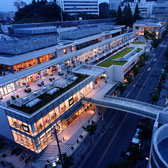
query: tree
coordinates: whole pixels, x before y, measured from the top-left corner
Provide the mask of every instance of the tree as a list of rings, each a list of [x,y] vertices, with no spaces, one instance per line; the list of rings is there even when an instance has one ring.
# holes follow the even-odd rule
[[[101,3],[99,5],[99,17],[102,18],[108,18],[109,16],[110,11],[109,10],[109,4],[105,2]]]
[[[48,1],[44,0],[39,2],[37,1],[35,4],[32,0],[33,3],[25,6],[24,8],[19,9],[19,10],[15,15],[15,23],[26,23],[39,22],[43,22],[54,21],[61,20],[61,10],[59,6],[55,3],[48,3],[46,2]]]
[[[127,160],[120,160],[119,163],[115,163],[113,162],[108,165],[108,168],[130,168],[131,166],[131,162]]]
[[[154,38],[151,43],[153,48],[157,48],[159,44],[161,41],[158,39]]]
[[[65,153],[63,153],[62,156],[63,162],[63,166],[64,168],[68,168],[72,166],[74,162],[73,163],[74,159],[72,155],[69,156]],[[61,164],[60,160],[56,163]]]
[[[152,134],[152,125],[150,121],[151,120],[145,120],[142,126],[141,127],[138,138],[140,139],[142,143],[146,142],[147,140],[151,138]]]
[[[133,18],[133,22],[137,22],[135,21],[141,19],[140,15],[139,6],[138,8],[138,4],[137,2],[136,6]]]
[[[168,61],[168,46],[167,49],[165,52],[165,56],[167,59]]]
[[[127,26],[129,25],[128,20],[128,6],[126,4],[123,10],[123,24]]]
[[[143,160],[144,159],[142,155],[142,151],[139,147],[139,145],[131,145],[128,147],[128,151],[130,152],[129,160],[131,161],[131,165],[133,165],[130,167],[135,167],[136,164],[138,160]]]
[[[91,144],[92,142],[92,136],[94,135],[97,128],[97,127],[96,123],[92,120],[91,124],[88,124],[86,127],[82,126],[83,129],[87,132],[88,132],[88,135],[89,133]]]
[[[35,4],[37,2],[34,0],[32,0],[32,4]]]
[[[160,95],[157,91],[151,98],[152,100],[152,104],[156,104],[160,97]]]
[[[116,19],[116,24],[118,25],[122,25],[123,23],[123,16],[122,11],[120,5],[118,8]]]
[[[121,96],[124,92],[125,90],[125,88],[124,84],[120,82],[120,83],[117,87],[120,91]]]
[[[131,27],[132,27],[133,23],[133,18],[131,9],[129,3],[127,8],[128,12],[127,17],[128,22],[128,26]]]
[[[62,154],[62,155],[64,166],[64,168],[68,168],[73,165],[73,160],[74,160],[72,156],[73,155],[67,156],[67,154],[66,153]]]

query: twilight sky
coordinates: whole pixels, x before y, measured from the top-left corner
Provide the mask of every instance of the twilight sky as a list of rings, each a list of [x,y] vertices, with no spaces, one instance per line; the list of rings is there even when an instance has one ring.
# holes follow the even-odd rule
[[[14,2],[17,0],[0,0],[0,12],[15,11]],[[32,2],[32,0],[22,0],[25,1],[27,4]],[[98,3],[103,2],[105,1],[106,2],[110,1],[108,0],[97,0],[100,2]]]

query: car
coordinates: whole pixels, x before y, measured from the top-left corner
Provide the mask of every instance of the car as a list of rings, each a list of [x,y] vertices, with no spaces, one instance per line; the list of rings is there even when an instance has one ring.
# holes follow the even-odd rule
[[[155,59],[152,61],[156,62],[157,58],[153,58]]]
[[[139,145],[140,147],[141,143],[141,142],[139,138],[133,137],[131,143],[135,145]]]
[[[149,71],[151,70],[151,67],[150,67],[146,70]]]
[[[134,136],[136,138],[138,138],[139,134],[140,130],[141,131],[138,127]]]

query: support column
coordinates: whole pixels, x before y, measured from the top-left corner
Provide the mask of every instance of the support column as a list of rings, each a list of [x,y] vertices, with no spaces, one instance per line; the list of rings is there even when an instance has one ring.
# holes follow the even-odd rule
[[[35,146],[37,150],[38,153],[40,150],[40,148],[39,145],[40,147],[37,136],[34,140]]]
[[[34,136],[36,133],[35,126],[34,128],[34,124],[35,123],[31,124],[31,129]]]

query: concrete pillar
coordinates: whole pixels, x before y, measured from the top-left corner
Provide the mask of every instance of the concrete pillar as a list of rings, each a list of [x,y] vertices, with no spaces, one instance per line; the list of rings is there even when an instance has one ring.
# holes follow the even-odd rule
[[[34,136],[36,133],[36,129],[35,131],[34,123],[31,124],[31,129]]]
[[[37,150],[38,153],[40,150],[38,139],[37,136],[34,140],[35,146]]]
[[[13,73],[15,72],[13,66],[10,66],[12,74]]]

